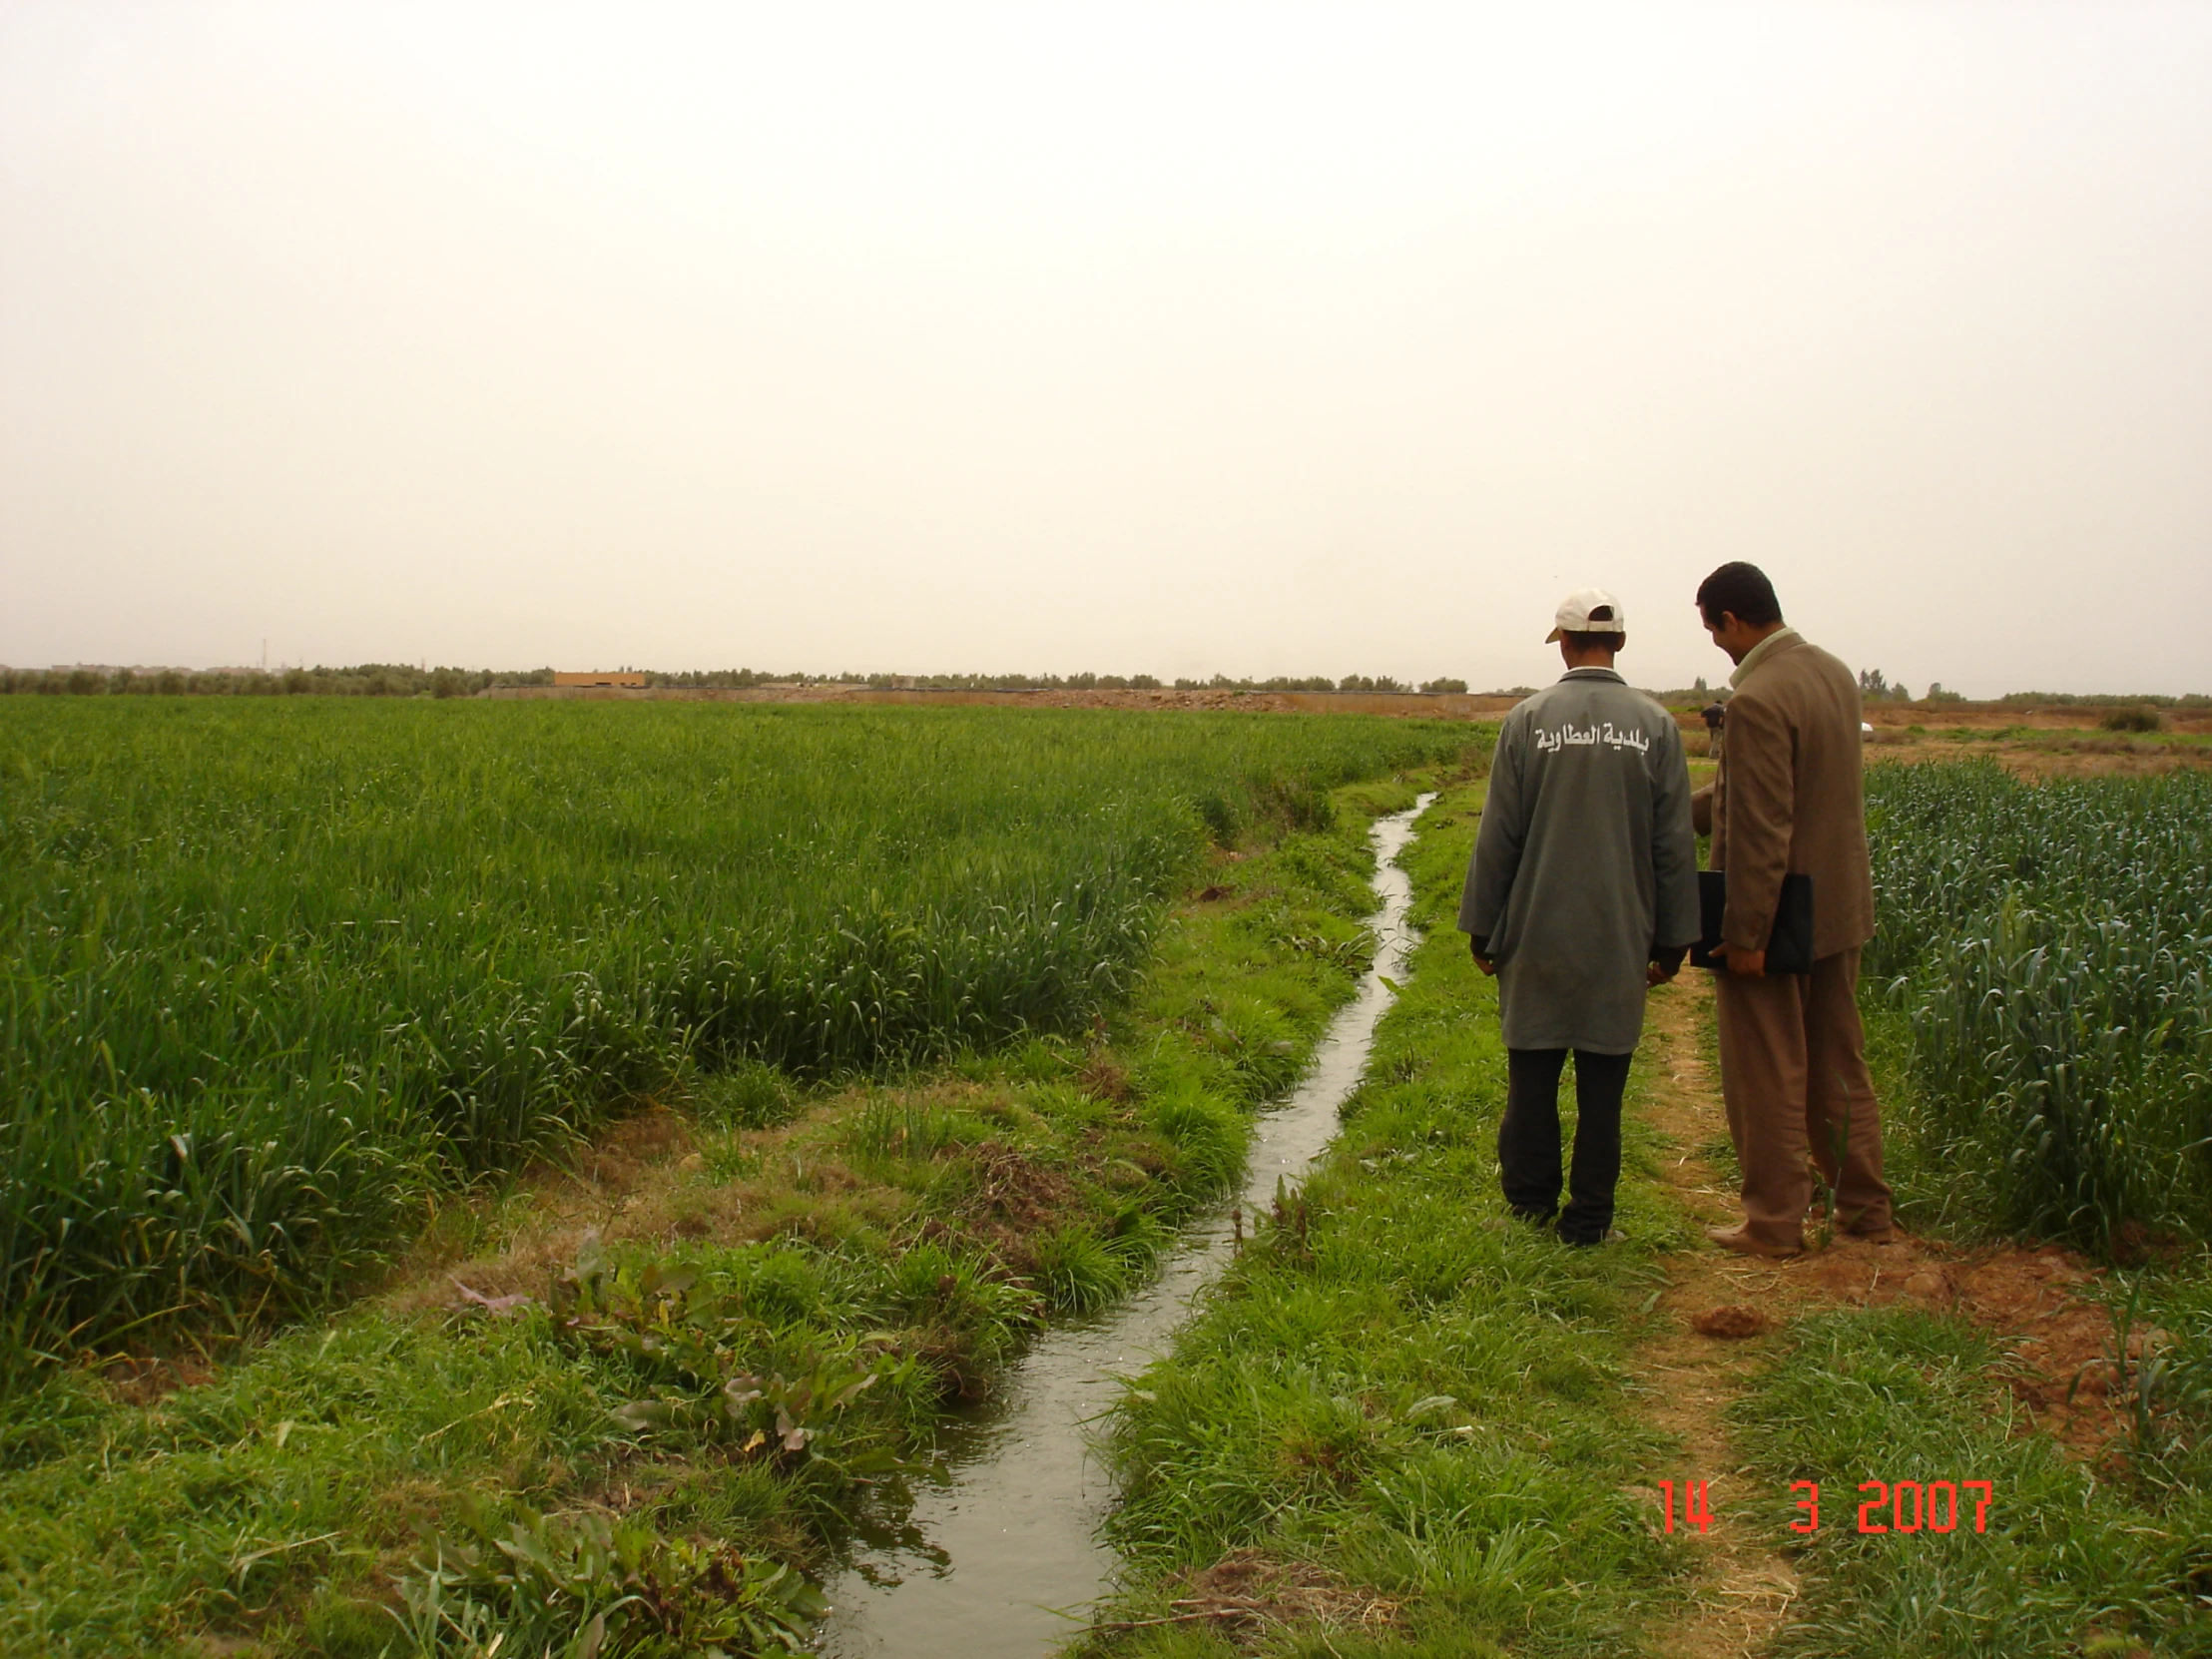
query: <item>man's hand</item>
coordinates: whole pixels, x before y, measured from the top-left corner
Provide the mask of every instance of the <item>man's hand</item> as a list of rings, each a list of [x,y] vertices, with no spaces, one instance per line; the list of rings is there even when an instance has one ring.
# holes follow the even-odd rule
[[[1478,969],[1486,976],[1495,976],[1497,970],[1494,958],[1486,952],[1486,938],[1469,935],[1470,955]]]
[[[1679,963],[1667,965],[1657,961],[1647,962],[1647,987],[1655,987],[1673,980],[1679,972]]]
[[[1734,947],[1724,947],[1721,952],[1730,972],[1748,978],[1765,978],[1765,950],[1746,950]]]
[[[1472,956],[1474,963],[1484,975],[1494,977],[1497,971],[1496,964],[1493,958],[1476,953]]]

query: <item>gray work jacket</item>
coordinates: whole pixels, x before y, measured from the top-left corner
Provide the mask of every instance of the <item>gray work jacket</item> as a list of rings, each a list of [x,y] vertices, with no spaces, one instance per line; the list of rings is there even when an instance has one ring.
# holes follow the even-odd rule
[[[1509,1048],[1575,1048],[1608,1054],[1632,1052],[1641,1035],[1647,962],[1655,949],[1689,944],[1699,937],[1700,921],[1689,782],[1679,732],[1670,714],[1607,669],[1583,668],[1519,704],[1503,722],[1457,923],[1497,961],[1503,1038]]]

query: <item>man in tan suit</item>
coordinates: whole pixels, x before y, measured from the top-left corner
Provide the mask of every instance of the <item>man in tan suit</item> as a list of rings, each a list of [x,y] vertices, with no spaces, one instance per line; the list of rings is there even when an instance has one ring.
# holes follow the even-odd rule
[[[1834,1225],[1845,1234],[1887,1243],[1892,1234],[1892,1195],[1882,1176],[1881,1131],[1856,998],[1861,951],[1874,932],[1873,891],[1864,812],[1861,704],[1857,680],[1844,664],[1785,625],[1770,580],[1756,566],[1731,562],[1709,576],[1696,595],[1704,627],[1737,664],[1726,720],[1727,739],[1714,784],[1692,802],[1699,829],[1711,832],[1710,865],[1728,874],[1717,1005],[1724,1100],[1743,1178],[1744,1222],[1708,1232],[1725,1249],[1774,1258],[1800,1252],[1816,1166],[1832,1195]],[[1785,875],[1802,872],[1812,881],[1815,961],[1810,974],[1767,975],[1764,961]]]

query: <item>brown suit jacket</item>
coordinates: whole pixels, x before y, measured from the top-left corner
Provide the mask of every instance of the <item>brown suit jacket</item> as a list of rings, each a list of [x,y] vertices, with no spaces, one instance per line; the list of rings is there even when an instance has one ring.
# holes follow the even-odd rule
[[[1864,945],[1874,935],[1874,899],[1865,819],[1860,693],[1852,673],[1832,655],[1800,639],[1761,660],[1728,703],[1721,759],[1714,783],[1692,805],[1701,830],[1711,825],[1710,866],[1729,874],[1722,940],[1733,949],[1762,950],[1769,939],[1784,873],[1809,873],[1813,884],[1816,957]]]

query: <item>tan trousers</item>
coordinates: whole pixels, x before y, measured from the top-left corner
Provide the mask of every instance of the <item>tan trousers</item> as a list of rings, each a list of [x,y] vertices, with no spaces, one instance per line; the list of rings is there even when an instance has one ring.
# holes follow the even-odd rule
[[[1892,1223],[1892,1194],[1882,1175],[1881,1129],[1856,997],[1860,950],[1852,949],[1819,958],[1811,974],[1747,979],[1722,970],[1715,975],[1718,1033],[1726,1113],[1742,1173],[1746,1232],[1753,1240],[1782,1249],[1798,1246],[1812,1194],[1812,1169],[1817,1168],[1835,1199],[1834,1223],[1841,1232],[1873,1232]]]

